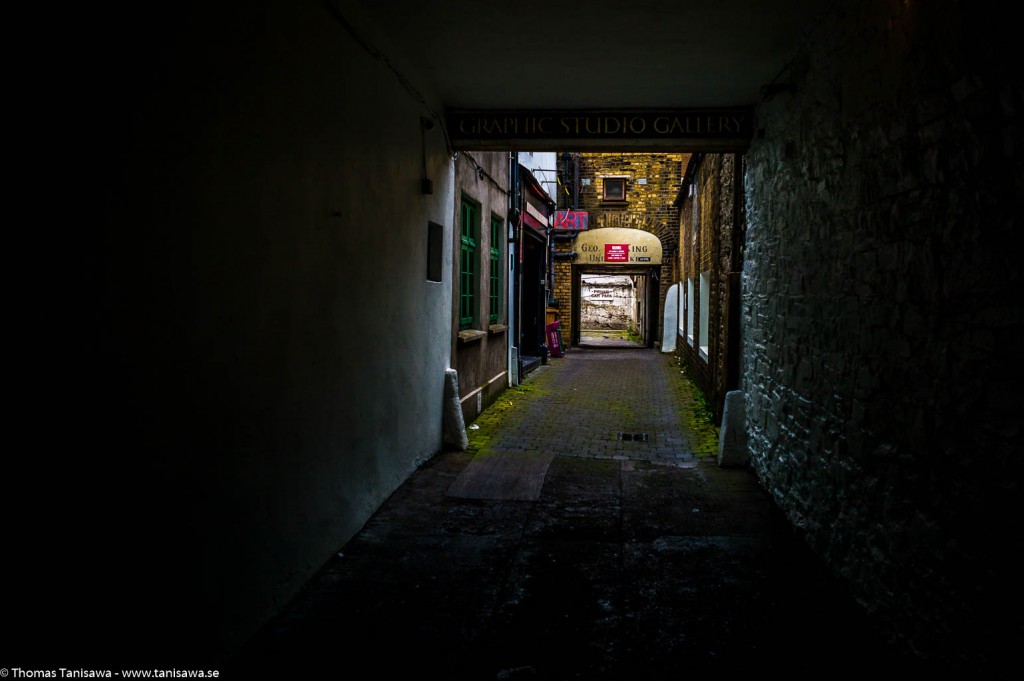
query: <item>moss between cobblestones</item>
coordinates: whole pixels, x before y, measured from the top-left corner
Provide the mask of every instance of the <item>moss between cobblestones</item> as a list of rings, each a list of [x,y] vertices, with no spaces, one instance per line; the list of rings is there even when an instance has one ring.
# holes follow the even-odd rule
[[[714,418],[703,393],[694,381],[680,364],[678,358],[666,357],[667,369],[672,377],[684,409],[681,415],[687,427],[694,436],[694,454],[698,457],[717,457],[719,440],[719,429],[714,422]]]
[[[497,434],[496,430],[500,425],[506,413],[517,409],[517,403],[526,398],[543,396],[549,394],[549,390],[529,380],[505,389],[492,404],[487,407],[474,419],[467,429],[468,443],[468,451],[479,454],[484,454],[488,452],[490,443]]]
[[[470,453],[483,454],[488,452],[508,414],[525,408],[531,399],[548,395],[552,392],[545,386],[549,370],[557,370],[559,364],[567,360],[559,359],[550,362],[551,366],[536,370],[520,385],[508,388],[474,420],[467,430]],[[703,394],[697,386],[672,358],[666,355],[664,359],[670,387],[677,397],[680,405],[680,416],[691,439],[692,454],[698,458],[718,457],[719,429],[714,423]],[[594,410],[611,410],[620,414],[624,420],[635,420],[637,414],[631,406],[613,402],[602,401],[582,390],[573,397],[578,406],[589,406],[583,403],[589,399],[595,399]],[[608,438],[615,439],[615,434],[611,433]]]
[[[502,394],[510,396],[531,394],[536,395],[544,395],[549,394],[550,391],[531,382],[524,382],[517,386],[514,386],[506,389]]]

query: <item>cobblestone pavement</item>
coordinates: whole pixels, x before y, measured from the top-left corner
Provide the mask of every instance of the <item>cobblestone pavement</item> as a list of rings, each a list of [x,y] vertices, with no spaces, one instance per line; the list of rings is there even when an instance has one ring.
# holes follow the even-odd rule
[[[469,426],[470,450],[441,452],[416,471],[321,571],[308,587],[225,668],[225,677],[437,679],[453,680],[524,679],[610,681],[681,679],[704,673],[784,675],[788,679],[853,679],[880,672],[921,671],[878,639],[872,622],[840,584],[826,572],[778,512],[750,469],[719,468],[715,455],[718,432],[701,417],[701,398],[671,357],[652,349],[576,348],[532,372],[521,386],[507,391]],[[493,453],[514,459],[519,451],[524,458],[546,452],[540,496],[532,500],[462,498],[446,494],[466,468]],[[650,435],[647,439],[620,440],[618,433]]]
[[[549,359],[549,363],[534,370],[520,386],[510,389],[468,427],[470,450],[533,451],[588,458],[655,461],[688,461],[717,456],[718,430],[705,416],[702,397],[672,356],[619,341],[622,345],[593,345],[573,350],[569,356]]]

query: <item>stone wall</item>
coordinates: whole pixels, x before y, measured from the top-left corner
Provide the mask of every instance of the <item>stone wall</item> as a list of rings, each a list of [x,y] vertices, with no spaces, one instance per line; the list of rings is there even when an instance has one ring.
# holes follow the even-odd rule
[[[632,320],[630,308],[615,303],[587,300],[583,300],[581,314],[581,330],[588,330],[607,329],[624,330],[629,328]]]
[[[841,1],[824,18],[778,83],[790,87],[757,106],[757,131],[748,154],[743,374],[752,461],[758,476],[811,546],[843,577],[888,635],[928,657],[980,670],[1019,645],[1019,615],[1005,604],[1020,603],[1020,401],[1016,399],[1021,330],[1019,254],[1008,245],[1019,229],[1024,180],[1021,170],[1021,85],[999,14],[974,4]]]
[[[612,329],[625,330],[631,326],[634,303],[634,288],[631,279],[627,276],[617,276],[613,277],[586,277],[581,284],[581,312],[580,319],[581,329]]]

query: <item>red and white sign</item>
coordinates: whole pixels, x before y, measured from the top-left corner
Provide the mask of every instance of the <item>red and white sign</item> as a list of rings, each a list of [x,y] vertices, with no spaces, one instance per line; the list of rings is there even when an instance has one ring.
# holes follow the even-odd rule
[[[605,262],[629,262],[629,244],[605,244],[605,251],[604,258]]]
[[[549,223],[549,219],[546,215],[529,203],[525,202],[525,207],[527,214],[531,216],[541,224],[546,227]]]

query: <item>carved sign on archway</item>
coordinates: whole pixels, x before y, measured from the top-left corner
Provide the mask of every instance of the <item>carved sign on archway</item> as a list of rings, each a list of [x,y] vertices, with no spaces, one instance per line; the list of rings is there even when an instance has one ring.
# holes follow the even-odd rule
[[[655,235],[645,230],[625,227],[605,227],[582,232],[575,237],[574,249],[576,256],[573,262],[579,265],[647,265],[654,266],[662,264],[662,247],[660,239]]]
[[[559,150],[567,148],[600,150],[685,149],[724,153],[742,151],[749,145],[753,126],[753,111],[751,107],[657,110],[639,109],[563,110],[454,110],[447,112],[445,124],[453,148],[469,150],[514,150],[525,149],[533,151]]]

